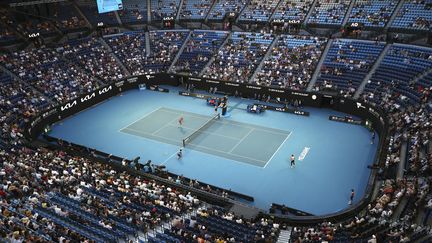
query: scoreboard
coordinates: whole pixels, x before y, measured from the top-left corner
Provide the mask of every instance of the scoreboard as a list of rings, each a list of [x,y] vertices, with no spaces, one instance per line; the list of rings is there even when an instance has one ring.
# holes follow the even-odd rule
[[[100,13],[105,13],[114,11],[121,10],[123,9],[123,5],[122,0],[96,0],[99,14]]]

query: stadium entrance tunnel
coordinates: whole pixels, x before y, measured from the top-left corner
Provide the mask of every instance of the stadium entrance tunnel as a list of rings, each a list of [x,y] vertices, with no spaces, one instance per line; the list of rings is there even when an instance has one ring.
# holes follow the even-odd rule
[[[130,77],[111,83],[89,93],[45,111],[27,124],[25,135],[30,141],[37,140],[44,131],[53,124],[92,106],[128,90],[146,87],[148,89],[163,92],[167,91],[159,85],[178,86],[188,86],[200,90],[206,90],[217,88],[218,92],[228,95],[234,95],[246,98],[263,97],[263,96],[282,102],[292,100],[298,100],[305,106],[319,108],[329,108],[358,117],[371,129],[375,130],[379,136],[378,150],[373,161],[373,167],[385,164],[388,121],[384,112],[378,108],[369,104],[348,98],[313,92],[291,90],[247,84],[200,78],[163,73],[158,74],[144,75]],[[293,209],[291,214],[282,214],[271,211],[270,215],[284,222],[300,224],[310,224],[323,221],[340,220],[348,218],[357,213],[369,203],[377,174],[377,170],[372,170],[366,188],[364,196],[358,203],[346,209],[333,214],[318,216],[310,215]],[[209,201],[226,204],[228,199],[208,193],[200,194]],[[153,179],[160,180],[164,183],[169,183],[165,180],[151,175]],[[183,95],[193,95],[193,93],[183,92]],[[351,122],[347,118],[344,122]],[[190,188],[192,192],[198,190]]]

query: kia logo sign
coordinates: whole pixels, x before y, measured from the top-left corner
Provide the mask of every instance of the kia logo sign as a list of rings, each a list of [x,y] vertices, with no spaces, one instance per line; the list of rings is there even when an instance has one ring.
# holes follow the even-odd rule
[[[69,109],[75,106],[76,104],[77,106],[77,100],[75,100],[71,103],[68,103],[60,107],[62,112],[63,111],[64,111]]]
[[[91,99],[97,95],[94,93],[90,94],[92,95],[86,95],[85,97],[81,98],[81,103],[85,102]]]
[[[110,85],[109,87],[105,87],[102,89],[98,91],[99,95],[105,94],[106,93],[111,90],[112,90],[112,86]]]

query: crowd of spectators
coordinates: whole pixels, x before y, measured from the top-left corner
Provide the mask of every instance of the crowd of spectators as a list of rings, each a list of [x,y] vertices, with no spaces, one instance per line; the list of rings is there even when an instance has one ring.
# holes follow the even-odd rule
[[[173,67],[176,72],[186,72],[194,76],[198,76],[204,67],[210,60],[214,54],[216,54],[222,44],[228,36],[228,32],[218,31],[193,31],[190,37],[185,45],[185,47],[178,60]]]
[[[285,20],[293,20],[300,21],[300,23],[302,23],[306,17],[310,8],[312,5],[313,1],[311,0],[296,0],[294,1],[282,1],[278,6],[272,18],[272,19]]]
[[[327,1],[317,1],[317,2],[309,17],[308,22],[310,24],[315,24],[336,25],[341,25],[344,19],[349,6],[350,2],[349,0],[329,0]]]
[[[63,57],[71,61],[71,63],[77,63],[81,68],[86,70],[92,77],[96,77],[106,82],[116,80],[125,77],[125,74],[121,67],[118,64],[114,57],[104,45],[96,38],[84,38],[86,39],[74,40],[69,42],[65,44],[61,47],[57,48],[57,52]]]
[[[261,70],[256,75],[254,82],[260,85],[284,87],[298,90],[301,89],[305,90],[320,58],[326,42],[325,38],[312,37],[308,36],[298,36],[282,35],[277,41],[276,45],[272,49],[269,57],[263,61],[264,63]]]
[[[61,103],[68,101],[69,99],[76,98],[79,94],[93,90],[97,84],[92,76],[82,72],[80,67],[78,67],[75,63],[64,60],[56,50],[49,48],[40,48],[27,51],[18,51],[8,54],[1,55],[1,64],[3,65],[27,83],[32,84],[38,90],[46,96],[55,101]]]
[[[209,11],[212,6],[213,2],[212,0],[184,0],[182,5],[180,9],[180,19],[202,20],[206,18]]]
[[[432,21],[432,0],[410,0],[404,2],[401,8],[397,14],[391,26],[397,28],[402,28],[418,30],[430,30]]]
[[[160,20],[164,18],[165,17],[173,17],[175,18],[177,14],[179,8],[180,0],[154,0],[156,1],[151,1],[151,14],[152,20]]]
[[[147,64],[147,69],[152,73],[163,71],[167,71],[180,49],[187,37],[190,31],[152,31],[149,33],[150,43],[150,47],[151,51],[150,56],[150,60]]]
[[[328,52],[321,68],[319,76],[315,85],[321,89],[331,86],[331,89],[338,90],[349,96],[353,95],[380,55],[384,48],[384,43],[368,41],[362,41],[343,39],[336,39],[332,44]]]
[[[251,0],[249,3],[241,13],[239,20],[242,21],[264,22],[265,22],[269,21],[271,16],[277,5],[279,1],[277,0]]]
[[[146,67],[148,58],[146,50],[146,38],[144,32],[129,32],[121,34],[107,37],[105,37],[107,43],[109,44],[113,51],[113,53],[119,57],[130,72],[133,75],[145,74],[148,70]]]
[[[204,77],[229,81],[227,80],[238,82],[249,82],[249,79],[263,58],[266,54],[268,49],[274,38],[272,34],[264,33],[234,32],[228,41],[218,52],[213,62],[206,69],[202,77]]]
[[[246,0],[216,0],[213,7],[210,12],[208,18],[208,19],[213,20],[221,20],[229,13],[233,13],[238,14],[242,11],[245,6],[247,2]]]
[[[361,23],[367,26],[379,27],[383,27],[386,25],[390,18],[397,5],[397,1],[387,0],[364,0],[360,1],[356,1],[354,4],[348,21],[354,23]]]

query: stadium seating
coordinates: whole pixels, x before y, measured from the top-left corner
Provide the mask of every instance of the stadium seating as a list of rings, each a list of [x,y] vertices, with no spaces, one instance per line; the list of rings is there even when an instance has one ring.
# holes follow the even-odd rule
[[[213,0],[183,0],[183,3],[180,9],[180,19],[201,20],[205,19],[212,5]]]
[[[333,42],[321,68],[320,76],[317,81],[317,85],[336,85],[338,90],[344,90],[353,94],[357,88],[369,71],[374,63],[381,53],[384,47],[384,44],[370,41],[361,41],[342,39],[338,39]]]
[[[107,49],[95,38],[86,38],[68,42],[61,48],[57,49],[60,54],[67,59],[74,63],[77,63],[81,68],[86,70],[90,74],[95,77],[97,77],[103,81],[107,82],[119,79],[125,76],[124,72],[118,65],[115,59],[111,55]]]
[[[389,20],[398,3],[397,1],[389,0],[363,0],[359,1],[356,1],[350,14],[349,21],[351,23],[361,23],[368,27],[384,27]]]
[[[211,58],[217,51],[220,47],[228,35],[228,32],[216,31],[202,31],[198,30],[192,32],[191,36],[187,42],[185,47],[174,67],[177,72],[183,71],[196,76],[198,75]]]
[[[55,100],[61,103],[66,101],[70,98],[74,98],[82,92],[93,90],[95,87],[96,83],[93,78],[82,72],[79,67],[62,59],[60,55],[53,50],[49,49],[35,49],[31,51],[14,52],[9,55],[4,56],[2,63],[19,77],[28,83],[33,85],[41,92]],[[66,67],[69,67],[65,70],[61,70]]]
[[[86,21],[82,18],[81,14],[76,10],[74,5],[70,3],[66,2],[59,2],[59,3],[55,5],[55,9],[54,18],[55,18],[57,27],[63,32],[74,32],[81,31],[87,27],[86,25],[87,25]]]
[[[262,85],[283,87],[295,89],[304,89],[306,88],[313,73],[320,57],[326,41],[324,38],[304,37],[298,36],[282,35],[273,48],[270,55],[264,62],[262,69],[258,73],[254,81],[258,84]]]
[[[241,12],[246,5],[247,1],[245,0],[216,0],[216,1],[208,16],[209,21],[210,20],[222,20],[228,12],[229,13],[233,13],[237,14]]]
[[[400,97],[399,104],[405,106],[408,104],[412,104],[419,103],[421,97],[420,86],[417,84],[412,82],[416,76],[428,71],[432,65],[432,49],[426,48],[408,46],[398,45],[395,44],[389,49],[381,63],[372,77],[370,82],[366,86],[366,92],[382,92],[386,89],[389,89],[397,93]],[[425,87],[432,87],[430,83]]]
[[[303,22],[313,2],[312,0],[297,0],[293,1],[281,1],[281,2],[278,6],[272,18],[272,19],[283,20],[294,20],[298,21]]]
[[[160,20],[165,17],[173,17],[175,18],[179,8],[180,0],[154,0],[156,1],[151,1],[151,8],[152,20]]]
[[[149,33],[150,41],[150,47],[152,52],[150,54],[148,63],[146,64],[146,68],[147,72],[151,73],[155,73],[168,70],[172,62],[186,39],[189,31],[152,31]]]
[[[392,27],[397,28],[417,30],[430,30],[432,26],[432,0],[416,1],[418,0],[408,0],[403,3],[402,7],[397,14],[397,15],[392,24]]]
[[[233,32],[229,40],[221,49],[215,58],[214,62],[205,70],[203,77],[240,82],[248,82],[254,71],[257,67],[259,63],[265,55],[274,38],[271,34],[265,34],[246,32]]]
[[[241,21],[242,21],[265,22],[269,20],[275,9],[279,1],[280,0],[251,0],[242,12],[239,19]]]
[[[148,68],[146,68],[148,60],[146,49],[146,38],[144,32],[125,32],[117,35],[105,37],[106,41],[110,46],[115,54],[119,57],[131,73],[133,75],[144,74],[148,72]]]
[[[346,12],[347,12],[350,1],[348,0],[329,0],[327,1],[317,1],[317,2],[308,20],[308,24],[314,24],[335,25],[341,25],[345,17]]]
[[[120,18],[123,24],[141,24],[147,22],[147,16],[148,18],[147,10],[148,12],[147,5],[147,1],[135,0],[130,0],[126,1],[123,1],[123,10],[119,11],[118,12]]]

